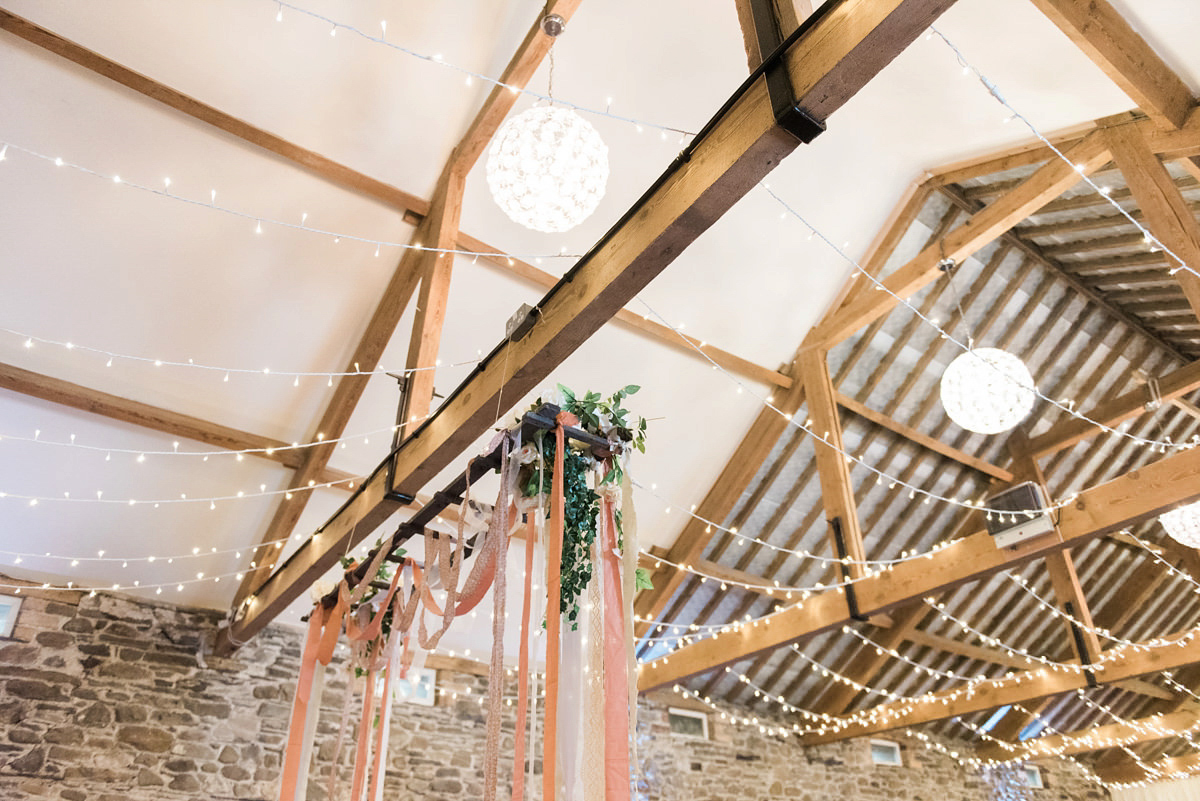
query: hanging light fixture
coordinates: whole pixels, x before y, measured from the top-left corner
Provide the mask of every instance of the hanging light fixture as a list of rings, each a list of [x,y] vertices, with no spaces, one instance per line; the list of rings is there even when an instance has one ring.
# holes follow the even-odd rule
[[[1031,374],[1019,358],[1005,351],[994,348],[972,348],[952,361],[943,374],[940,389],[941,401],[948,416],[963,429],[982,434],[996,434],[1012,429],[1026,417],[1032,409],[1035,397],[1034,384]]]
[[[1169,536],[1181,544],[1193,548],[1200,548],[1200,502],[1194,502],[1171,510],[1159,516],[1159,521]]]
[[[1026,417],[1032,409],[1036,394],[1033,379],[1025,365],[1017,356],[997,348],[976,348],[968,326],[967,331],[967,351],[953,360],[943,374],[940,384],[940,396],[944,410],[950,419],[966,430],[982,434],[996,434],[1012,429]],[[943,252],[938,268],[946,274],[952,292],[954,275],[958,263]],[[958,317],[965,327],[968,322],[956,291],[954,297]]]
[[[534,107],[507,121],[496,134],[490,147],[486,169],[487,183],[497,204],[515,222],[537,231],[552,233],[570,230],[592,214],[604,195],[609,172],[607,148],[595,128],[571,109],[553,106],[554,48],[549,51],[549,105]],[[565,20],[557,14],[550,14],[542,19],[542,32],[556,39],[565,29]]]
[[[607,148],[594,128],[574,111],[555,106],[539,106],[527,110],[506,122],[497,134],[490,148],[486,171],[488,185],[497,204],[515,222],[537,231],[562,232],[575,227],[593,212],[604,195],[608,174]]]

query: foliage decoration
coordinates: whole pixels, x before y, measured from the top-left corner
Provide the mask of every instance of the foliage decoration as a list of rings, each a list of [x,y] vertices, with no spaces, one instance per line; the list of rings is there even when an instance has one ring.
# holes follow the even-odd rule
[[[580,396],[559,383],[554,397],[536,399],[533,409],[550,402],[580,419],[579,428],[609,441],[612,456],[598,462],[587,449],[568,447],[564,455],[564,538],[562,556],[560,609],[574,629],[578,626],[579,598],[594,574],[591,553],[595,539],[600,497],[590,484],[589,473],[600,468],[605,471],[600,483],[620,487],[624,476],[622,457],[632,448],[644,453],[647,421],[639,417],[635,422],[621,402],[640,390],[638,385],[628,385],[606,398],[595,392],[587,392]],[[556,447],[554,436],[539,431],[536,443],[541,456],[523,467],[518,483],[524,496],[550,496]],[[648,573],[639,568],[637,572],[637,585],[640,590],[651,586]],[[618,534],[622,534],[619,511],[616,515]]]

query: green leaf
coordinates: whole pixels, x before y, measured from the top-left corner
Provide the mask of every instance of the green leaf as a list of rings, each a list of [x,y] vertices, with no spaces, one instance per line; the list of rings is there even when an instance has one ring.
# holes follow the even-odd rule
[[[635,572],[635,585],[636,589],[640,590],[647,589],[645,590],[653,589],[653,584],[649,572],[644,568],[638,567]]]
[[[620,391],[626,395],[632,395],[637,393],[641,388],[639,385],[628,385]]]
[[[571,390],[560,383],[557,386],[564,399],[568,405],[575,403],[576,397],[572,390]]]

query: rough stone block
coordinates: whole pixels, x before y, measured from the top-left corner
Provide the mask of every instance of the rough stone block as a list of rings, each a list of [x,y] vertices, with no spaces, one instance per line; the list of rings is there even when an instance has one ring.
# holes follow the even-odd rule
[[[118,741],[130,745],[140,750],[156,753],[164,753],[170,750],[174,742],[174,736],[169,732],[162,729],[146,726],[133,726],[124,726],[118,730]]]

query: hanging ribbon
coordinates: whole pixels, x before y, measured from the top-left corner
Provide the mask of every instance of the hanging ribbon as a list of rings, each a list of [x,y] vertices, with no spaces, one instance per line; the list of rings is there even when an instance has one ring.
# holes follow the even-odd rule
[[[529,627],[532,596],[533,572],[533,561],[536,538],[536,525],[534,513],[530,512],[526,523],[524,583],[520,635],[520,647],[518,659],[518,695],[514,736],[514,748],[512,801],[524,801],[526,718],[529,694]]]
[[[637,749],[637,700],[638,696],[636,652],[634,632],[634,600],[637,592],[636,581],[639,547],[636,510],[633,501],[633,487],[628,466],[628,452],[626,452],[622,471],[621,498],[621,538],[623,542],[623,570],[622,579],[624,610],[624,641],[626,650],[628,714],[628,729],[630,748],[630,765],[636,775],[641,773]]]
[[[561,581],[562,555],[565,515],[564,464],[565,438],[564,425],[578,425],[578,418],[564,410],[556,416],[555,439],[556,445],[552,484],[551,504],[552,516],[547,545],[547,621],[545,728],[543,756],[543,801],[556,801],[558,797],[557,788],[557,730],[561,601]]]
[[[606,489],[602,494],[599,525],[601,532],[601,567],[604,601],[604,663],[605,737],[604,753],[606,801],[630,801],[629,720],[628,707],[629,679],[625,638],[624,606],[622,601],[621,570],[613,503]]]
[[[325,674],[317,666],[326,666],[330,663],[347,604],[347,597],[341,584],[334,608],[326,609],[320,602],[316,605],[310,617],[290,723],[280,793],[280,801],[299,801],[306,795],[307,775],[311,754],[311,744],[315,729],[316,711],[309,711],[315,697],[318,704]]]

